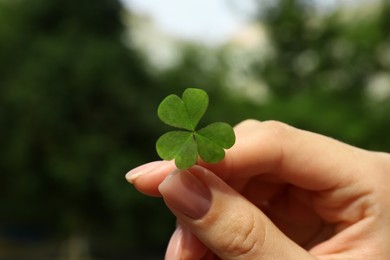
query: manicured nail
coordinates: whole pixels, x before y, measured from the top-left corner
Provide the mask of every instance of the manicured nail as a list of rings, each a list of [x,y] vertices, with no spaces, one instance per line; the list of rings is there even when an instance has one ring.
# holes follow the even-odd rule
[[[207,254],[208,249],[198,238],[194,236],[188,228],[179,224],[176,229],[172,236],[168,245],[165,257],[166,260],[192,259],[194,260],[201,259],[206,259],[203,257]]]
[[[197,178],[193,174],[188,171],[183,171],[177,170],[167,177],[159,186],[159,190],[168,206],[173,208],[193,219],[199,219],[205,215],[209,211],[211,204],[211,193],[207,186]]]
[[[131,170],[126,174],[125,178],[131,183],[133,183],[135,179],[144,174],[150,172],[158,167],[163,161],[154,161],[140,166]]]
[[[165,257],[166,260],[177,260],[181,259],[181,256],[183,244],[183,231],[180,225],[176,228],[176,229],[172,236],[168,245]]]

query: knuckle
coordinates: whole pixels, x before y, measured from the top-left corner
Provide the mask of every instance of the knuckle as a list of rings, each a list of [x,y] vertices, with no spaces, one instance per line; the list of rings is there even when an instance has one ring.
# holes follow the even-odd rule
[[[268,134],[270,138],[274,138],[283,139],[288,135],[292,128],[292,127],[282,122],[273,120],[268,120],[270,121],[264,121],[263,124],[262,122],[264,131]]]
[[[262,240],[258,231],[254,217],[248,218],[247,216],[244,221],[239,221],[234,230],[229,230],[229,234],[222,234],[223,238],[219,241],[222,241],[221,249],[228,255],[234,259],[253,259],[256,257],[256,253],[259,248],[259,244]]]
[[[273,120],[264,121],[260,121],[252,119],[247,119],[235,126],[235,130],[247,131],[250,130],[260,130],[262,134],[267,136],[267,138],[276,139],[285,138],[287,134],[289,134],[293,128],[293,127],[289,125],[279,121]]]
[[[234,128],[237,130],[238,129],[245,129],[249,128],[256,127],[260,124],[261,124],[261,122],[257,120],[253,119],[247,119],[242,121],[236,125],[235,126]]]

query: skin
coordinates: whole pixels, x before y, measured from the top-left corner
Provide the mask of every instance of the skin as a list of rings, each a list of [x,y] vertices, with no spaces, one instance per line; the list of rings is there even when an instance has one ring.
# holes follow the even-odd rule
[[[126,177],[139,191],[151,196],[162,196],[168,206],[177,218],[178,226],[170,241],[165,258],[169,260],[180,259],[300,259],[388,259],[390,250],[390,154],[363,150],[324,136],[294,128],[280,122],[247,120],[235,126],[236,144],[226,152],[225,159],[217,164],[209,165],[202,162],[187,171],[176,171],[173,162],[156,162],[143,165],[129,172]],[[197,202],[199,196],[187,196],[186,186],[182,184],[184,178],[192,178],[206,187],[211,201],[204,212],[204,203]],[[172,198],[180,196],[179,192],[187,200],[183,200],[193,207],[203,207],[202,215],[195,217],[182,209]]]

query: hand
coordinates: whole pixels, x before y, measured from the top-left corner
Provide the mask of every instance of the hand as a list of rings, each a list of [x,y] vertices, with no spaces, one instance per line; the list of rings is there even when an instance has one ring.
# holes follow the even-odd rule
[[[279,122],[260,122],[248,119],[235,127],[237,140],[233,148],[227,151],[225,160],[212,166],[201,162],[187,171],[176,170],[173,162],[154,162],[139,167],[129,172],[126,177],[139,191],[152,196],[162,196],[168,206],[177,218],[178,226],[170,241],[165,259],[300,259],[388,259],[390,252],[390,155],[359,149],[320,135],[297,129]]]

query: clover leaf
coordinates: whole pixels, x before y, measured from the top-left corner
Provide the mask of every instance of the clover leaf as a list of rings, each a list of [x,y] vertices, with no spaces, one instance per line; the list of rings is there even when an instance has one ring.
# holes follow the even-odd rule
[[[204,90],[193,88],[188,88],[183,93],[181,98],[174,94],[167,96],[160,104],[157,111],[158,117],[166,124],[180,129],[181,130],[171,131],[164,134],[156,141],[156,149],[159,156],[165,160],[175,160],[176,166],[180,169],[186,169],[196,164],[199,155],[203,161],[209,163],[216,163],[223,159],[225,155],[225,150],[233,146],[235,142],[235,135],[233,129],[229,124],[222,122],[213,123],[197,131],[197,126],[207,109],[209,101],[209,97]]]

